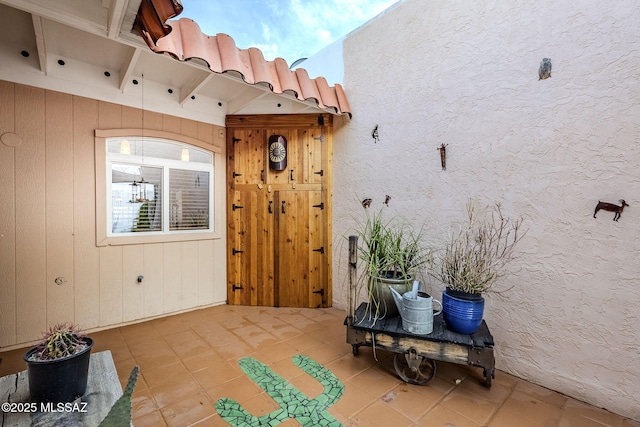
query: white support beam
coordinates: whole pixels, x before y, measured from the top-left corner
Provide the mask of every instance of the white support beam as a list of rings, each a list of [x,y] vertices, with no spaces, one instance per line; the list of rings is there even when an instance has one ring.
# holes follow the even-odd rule
[[[248,85],[246,89],[232,100],[227,103],[227,114],[234,114],[251,104],[268,95],[270,93],[266,91],[259,91],[254,88]]]
[[[46,43],[44,34],[43,21],[42,17],[37,15],[32,15],[32,19],[36,42],[39,63],[41,71],[47,76],[47,58]]]
[[[120,70],[120,80],[119,85],[120,91],[124,92],[125,87],[130,78],[132,74],[136,64],[141,54],[141,50],[137,48],[132,48],[129,53]]]
[[[107,37],[111,39],[115,39],[119,35],[126,11],[128,2],[127,0],[112,0],[109,10],[108,23]]]
[[[186,85],[180,88],[179,103],[181,106],[193,96],[213,78],[213,73],[207,72],[198,76]]]

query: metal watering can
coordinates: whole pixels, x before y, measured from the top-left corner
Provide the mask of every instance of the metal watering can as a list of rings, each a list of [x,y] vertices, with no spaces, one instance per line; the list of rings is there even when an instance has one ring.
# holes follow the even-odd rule
[[[418,292],[420,281],[413,281],[413,287],[412,291],[405,292],[402,296],[396,289],[390,288],[402,319],[402,326],[405,331],[419,335],[424,335],[432,333],[433,329],[433,317],[442,311],[442,303],[424,292]],[[440,309],[434,313],[433,306],[434,301],[440,306]]]

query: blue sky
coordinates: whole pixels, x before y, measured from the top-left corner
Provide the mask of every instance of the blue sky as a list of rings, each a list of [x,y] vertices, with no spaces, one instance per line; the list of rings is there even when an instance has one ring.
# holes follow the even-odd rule
[[[231,36],[239,48],[258,47],[268,61],[281,56],[290,65],[299,58],[310,56],[357,28],[399,0],[182,0],[184,11],[176,18],[187,17],[197,22],[204,33],[210,35],[224,33]]]

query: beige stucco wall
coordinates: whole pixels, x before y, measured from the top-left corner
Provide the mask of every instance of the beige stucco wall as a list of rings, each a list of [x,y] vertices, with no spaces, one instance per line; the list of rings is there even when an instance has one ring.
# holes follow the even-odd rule
[[[96,247],[96,176],[94,140],[95,129],[141,129],[143,113],[138,109],[8,82],[0,81],[0,272],[0,349],[7,349],[36,340],[47,326],[59,322],[74,322],[89,331],[138,321],[171,313],[222,303],[226,300],[226,280],[224,127],[144,111],[144,128],[190,137],[217,148],[215,171],[215,226],[220,238],[196,241]],[[138,275],[144,275],[143,283],[136,282]],[[56,285],[57,277],[63,278],[64,284]]]
[[[344,81],[354,117],[336,126],[333,163],[334,193],[334,306],[347,306],[347,257],[344,237],[351,233],[361,210],[359,201],[369,196],[378,210],[387,194],[392,197],[389,209],[426,226],[429,244],[442,243],[450,223],[462,220],[467,199],[485,203],[501,202],[509,215],[525,215],[529,232],[519,248],[521,256],[502,285],[515,287],[503,296],[488,296],[486,318],[496,342],[497,368],[610,410],[640,420],[640,310],[640,227],[640,134],[640,47],[637,30],[640,19],[640,7],[636,1],[525,2],[406,0],[352,34],[344,40]],[[629,204],[618,223],[612,221],[613,213],[601,211],[595,220],[592,215],[598,200],[616,202],[623,197]],[[543,57],[553,60],[552,78],[538,80],[538,68]],[[447,143],[447,170],[442,172],[437,147]],[[438,297],[444,287],[430,279],[426,287]],[[370,132],[378,124],[379,142],[375,143]]]

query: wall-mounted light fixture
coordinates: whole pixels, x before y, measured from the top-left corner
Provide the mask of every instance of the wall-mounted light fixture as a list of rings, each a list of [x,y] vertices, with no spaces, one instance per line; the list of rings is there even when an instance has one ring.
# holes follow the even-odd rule
[[[189,162],[190,160],[189,150],[187,148],[183,148],[181,151],[181,161],[185,162]]]
[[[128,140],[122,140],[120,146],[120,154],[126,155],[130,155],[131,153],[130,144]]]

